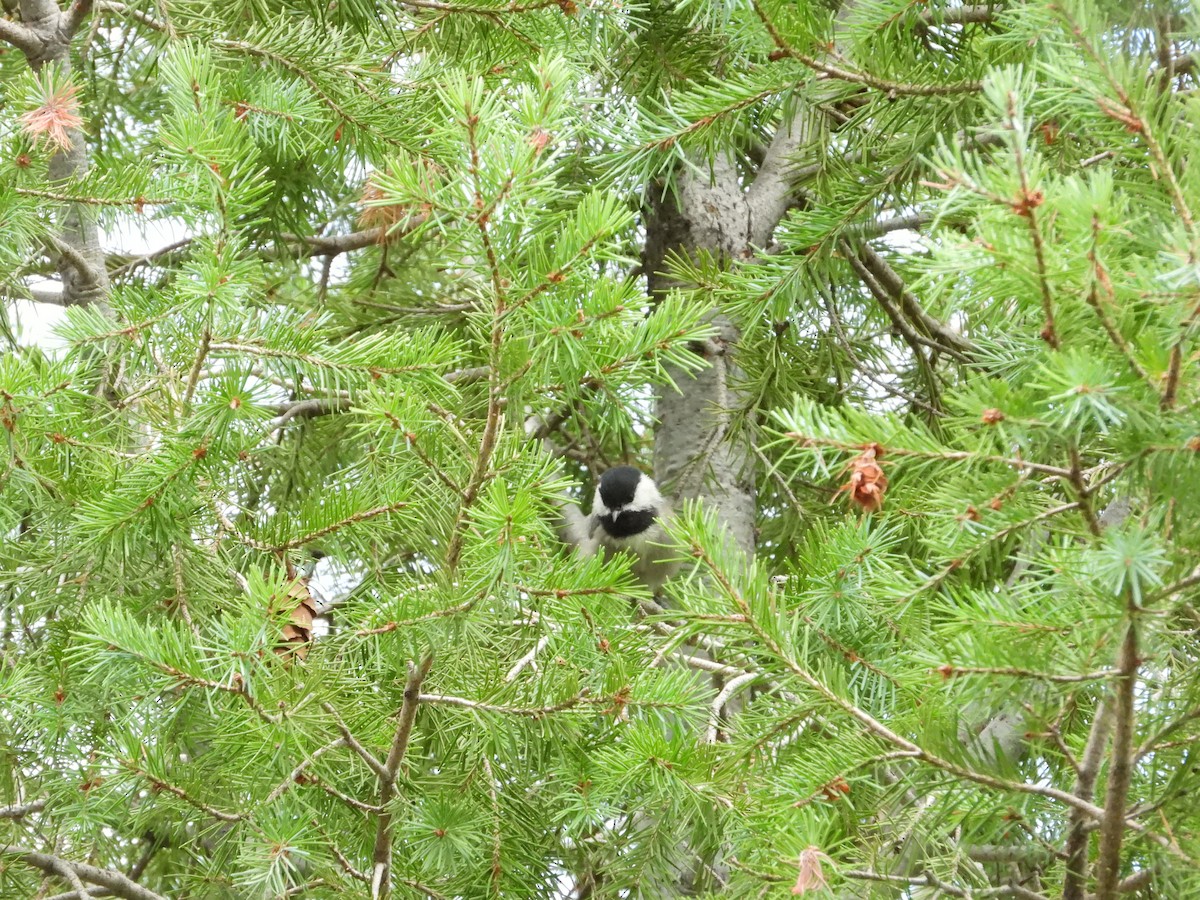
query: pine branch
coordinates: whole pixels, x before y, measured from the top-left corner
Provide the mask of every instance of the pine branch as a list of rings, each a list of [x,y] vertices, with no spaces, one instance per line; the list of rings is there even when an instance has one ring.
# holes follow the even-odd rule
[[[1121,352],[1132,372],[1153,390],[1158,390],[1157,385],[1150,375],[1139,362],[1129,344],[1109,317],[1100,299],[1099,288],[1103,286],[1108,304],[1116,306],[1111,278],[1097,256],[1097,247],[1102,226],[1098,214],[1092,214],[1092,243],[1087,256],[1092,269],[1093,282],[1086,296],[1087,303],[1092,308],[1113,345]]]
[[[448,608],[436,610],[430,613],[401,621],[390,621],[382,625],[357,631],[355,636],[362,637],[390,633],[400,628],[406,628],[416,624],[441,618],[454,616],[468,611],[476,605],[477,600],[470,600]]]
[[[377,138],[388,144],[401,149],[408,149],[403,141],[397,140],[373,127],[336,100],[301,63],[269,48],[245,41],[226,39],[213,40],[214,46],[270,61],[303,81],[329,109],[343,121],[354,125],[365,132],[373,132]]]
[[[919,15],[919,20],[923,25],[930,26],[973,24],[987,24],[995,21],[997,12],[1003,7],[998,4],[987,3],[974,5],[966,4],[959,6],[922,10]]]
[[[540,719],[556,713],[572,710],[584,704],[591,705],[610,705],[615,701],[615,697],[605,697],[595,698],[587,697],[585,692],[556,704],[534,707],[513,706],[484,702],[456,696],[440,694],[422,694],[420,699],[423,703],[452,706],[484,712],[496,713],[534,719]]]
[[[884,449],[889,457],[908,457],[949,462],[956,461],[972,461],[980,463],[994,463],[1009,466],[1019,471],[1032,471],[1070,482],[1071,471],[1066,468],[1038,463],[1027,460],[965,451],[952,451],[918,450],[889,446]],[[803,447],[827,447],[846,452],[860,453],[864,445],[851,444],[838,440],[788,431],[785,435]],[[1049,515],[1075,508],[1078,504],[1070,504],[1047,511]]]
[[[710,713],[705,738],[706,743],[713,744],[717,742],[724,716],[724,707],[738,692],[754,683],[761,676],[756,672],[746,672],[727,681],[715,697],[710,705]]]
[[[95,9],[98,14],[107,14],[127,17],[155,31],[166,32],[170,30],[167,24],[140,10],[134,8],[128,4],[114,0],[99,0],[95,4]]]
[[[71,861],[52,855],[38,852],[14,845],[0,845],[0,855],[14,856],[23,862],[50,875],[57,875],[72,881],[78,880],[101,886],[124,900],[169,900],[164,897],[143,887],[119,872],[90,865]]]
[[[222,822],[231,823],[240,822],[249,816],[250,812],[231,813],[214,807],[190,795],[182,789],[138,767],[126,759],[124,766],[127,770],[149,782],[155,790],[171,794],[196,809]]]
[[[323,702],[322,707],[334,720],[335,724],[347,746],[367,764],[381,780],[388,777],[387,769],[381,761],[358,741],[332,704],[328,702]]]
[[[78,30],[87,16],[91,12],[93,4],[92,0],[73,0],[70,7],[63,13],[59,30],[65,39],[70,39]]]
[[[374,865],[372,876],[372,900],[387,900],[391,893],[392,825],[392,814],[389,805],[394,796],[396,779],[407,749],[421,697],[420,689],[432,666],[433,654],[428,652],[418,665],[410,662],[408,676],[404,690],[404,698],[390,750],[379,776],[380,795],[379,804],[382,810],[378,817],[373,857]]]
[[[934,340],[938,348],[960,361],[967,361],[976,349],[970,341],[948,327],[924,310],[915,296],[907,288],[904,282],[881,255],[868,244],[864,243],[858,247],[857,254],[863,266],[887,294],[889,298],[899,302],[904,318],[925,335]],[[844,251],[849,247],[848,242],[843,247]]]
[[[1016,667],[966,667],[946,664],[932,670],[946,679],[969,675],[1001,676],[1032,679],[1067,684],[1109,679],[1120,674],[1115,670],[1106,670],[1077,674],[1056,674],[1029,670]]]
[[[10,189],[17,195],[50,200],[62,203],[104,207],[113,206],[130,206],[139,209],[145,206],[166,205],[176,204],[178,200],[171,198],[148,198],[140,196],[132,198],[112,198],[70,194],[46,190],[16,187]]]
[[[777,128],[756,175],[746,194],[746,202],[751,218],[749,237],[751,245],[765,247],[770,236],[793,202],[795,177],[793,157],[806,145],[812,142],[815,130],[814,113],[803,99],[796,97],[791,100],[794,107],[790,114],[786,113]]]
[[[29,803],[4,807],[0,807],[0,820],[6,819],[11,820],[21,819],[28,815],[39,812],[45,809],[47,802],[44,798]]]
[[[1113,733],[1104,816],[1101,822],[1099,851],[1096,866],[1096,900],[1116,900],[1119,886],[1124,826],[1133,767],[1133,746],[1135,703],[1138,669],[1141,663],[1138,639],[1138,630],[1135,617],[1139,611],[1130,593],[1128,605],[1129,619],[1118,659],[1120,679],[1117,683],[1113,703]]]
[[[461,13],[484,16],[490,18],[499,14],[519,14],[563,6],[563,0],[537,0],[533,3],[521,4],[514,1],[494,7],[477,6],[439,2],[439,0],[398,0],[400,5],[411,8],[432,10],[445,13]]]
[[[1090,802],[1094,797],[1095,785],[1112,725],[1112,705],[1110,700],[1103,700],[1096,710],[1083,755],[1080,761],[1072,793]],[[1084,900],[1088,851],[1089,821],[1080,811],[1072,810],[1065,850],[1066,859],[1063,892],[1063,900]]]
[[[702,564],[725,594],[742,613],[755,636],[786,669],[818,695],[864,726],[869,733],[890,745],[913,754],[915,759],[958,779],[971,782],[1000,791],[1038,796],[1080,811],[1095,821],[1112,823],[1105,809],[1063,790],[1041,783],[1018,782],[974,770],[938,756],[915,742],[898,734],[870,713],[840,695],[791,656],[755,617],[749,604],[705,548],[696,542],[690,548],[694,557]],[[1150,831],[1143,823],[1124,817],[1123,798],[1116,824],[1120,831],[1131,829],[1191,864],[1195,864],[1171,839]]]
[[[0,17],[0,39],[12,45],[22,52],[27,58],[41,58],[45,42],[38,32],[22,24]]]
[[[777,48],[769,57],[773,59],[789,58],[797,60],[807,67],[830,78],[863,85],[884,92],[890,96],[946,96],[964,93],[978,93],[982,88],[982,82],[944,83],[940,84],[895,82],[872,75],[866,72],[850,69],[846,65],[838,66],[819,60],[792,47],[767,15],[759,0],[753,0],[753,8]]]
[[[269,805],[298,784],[301,777],[308,768],[324,755],[346,744],[345,738],[341,737],[329,742],[316,750],[302,761],[267,796],[263,802],[264,805]]]
[[[506,280],[501,273],[486,216],[480,214],[472,216],[472,221],[478,231],[492,285],[493,305],[487,370],[489,383],[487,411],[479,448],[470,478],[462,492],[446,553],[446,567],[451,574],[457,570],[470,511],[489,474],[492,455],[495,449],[501,423],[502,403],[500,373],[504,335],[504,323],[507,312]],[[469,161],[468,174],[476,211],[483,211],[487,206],[484,197],[477,126],[480,120],[468,102],[464,110]]]

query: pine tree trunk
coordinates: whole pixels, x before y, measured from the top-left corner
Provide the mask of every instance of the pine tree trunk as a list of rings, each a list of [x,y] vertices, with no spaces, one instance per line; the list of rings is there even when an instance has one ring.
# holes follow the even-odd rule
[[[62,218],[58,252],[57,267],[62,283],[61,303],[65,306],[97,304],[106,311],[109,285],[104,253],[95,217],[81,204],[69,204]],[[75,1],[67,11],[61,11],[53,0],[22,0],[20,7],[25,43],[22,49],[32,70],[39,74],[48,63],[56,66],[60,74],[65,75],[71,71],[71,40],[91,6],[90,2]],[[70,147],[55,153],[49,161],[48,173],[52,182],[62,182],[85,175],[89,166],[85,135],[81,128],[68,129]]]
[[[745,440],[729,441],[730,416],[743,404],[736,387],[736,326],[716,308],[711,319],[716,334],[693,350],[705,357],[708,366],[692,376],[678,369],[670,373],[680,391],[665,390],[656,402],[659,424],[655,440],[655,476],[667,492],[678,500],[699,498],[719,516],[740,548],[752,555],[754,547],[755,495],[753,455]],[[691,170],[680,177],[677,193],[660,192],[653,200],[647,223],[645,258],[651,295],[658,297],[681,285],[664,272],[666,256],[673,252],[693,257],[702,252],[725,261],[749,255],[749,207],[734,163],[727,156],[716,159],[707,177]]]

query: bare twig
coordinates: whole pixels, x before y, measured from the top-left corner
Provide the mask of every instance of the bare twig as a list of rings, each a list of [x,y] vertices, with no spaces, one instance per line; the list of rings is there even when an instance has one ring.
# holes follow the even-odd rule
[[[473,471],[462,493],[446,552],[446,567],[452,574],[457,568],[463,548],[463,540],[471,508],[488,477],[501,423],[502,401],[501,367],[504,326],[507,309],[506,281],[501,272],[489,229],[487,216],[477,215],[472,217],[478,230],[492,285],[493,303],[487,371],[489,386],[486,418]],[[483,195],[483,182],[477,132],[478,117],[473,109],[464,109],[469,153],[468,170],[473,188],[475,208],[482,211],[488,207]]]
[[[272,803],[290,789],[295,786],[306,769],[322,756],[329,752],[346,744],[345,737],[340,737],[320,747],[295,767],[287,776],[263,801],[264,805]]]
[[[1018,121],[1016,93],[1010,92],[1007,99],[1008,118],[1005,124],[1006,128],[1013,133],[1012,149],[1020,182],[1021,196],[1011,203],[1013,210],[1026,219],[1033,246],[1042,301],[1044,325],[1041,336],[1050,347],[1057,350],[1060,344],[1055,325],[1053,302],[1045,255],[1045,240],[1036,210],[1043,200],[1042,192],[1033,190],[1029,181],[1021,135],[1022,127]]]
[[[866,267],[895,301],[899,303],[905,317],[957,359],[966,359],[975,349],[974,345],[960,334],[947,326],[926,311],[888,262],[867,243],[858,247],[858,256]],[[909,227],[908,221],[921,221],[921,216],[903,217],[899,227]]]
[[[945,678],[969,675],[1006,676],[1048,681],[1054,683],[1078,683],[1111,678],[1119,674],[1116,670],[1103,670],[1079,674],[1057,674],[1041,672],[1012,667],[963,667],[947,664],[932,670]]]
[[[986,24],[994,21],[999,7],[994,4],[987,3],[983,4],[966,4],[959,6],[922,10],[918,17],[923,26],[932,26],[972,24]]]
[[[513,682],[525,668],[533,665],[537,656],[545,647],[554,636],[550,633],[546,633],[535,643],[534,647],[516,662],[505,675],[503,681],[507,683]]]
[[[436,610],[426,614],[405,620],[387,622],[382,625],[357,631],[355,636],[364,637],[388,633],[419,623],[435,619],[453,616],[470,610],[475,604],[476,600],[469,600],[451,607]]]
[[[932,451],[887,447],[886,452],[889,457],[908,457],[939,460],[947,462],[970,461],[1003,464],[1014,468],[1020,471],[1027,470],[1053,477],[1069,480],[1072,472],[1066,468],[1042,464],[1018,458],[975,453],[967,451]],[[785,436],[797,442],[804,447],[827,447],[847,452],[862,452],[863,445],[848,443],[822,437],[806,435],[795,432],[788,432]],[[1070,504],[1071,509],[1077,504]]]
[[[500,878],[503,872],[502,863],[502,817],[497,788],[497,780],[488,757],[484,755],[481,760],[487,777],[487,790],[493,815],[492,839],[493,839],[491,866],[491,884],[493,896],[500,897]]]
[[[209,351],[212,336],[209,328],[205,327],[202,333],[201,338],[193,364],[189,374],[182,400],[182,406],[186,409],[190,404],[199,380],[202,368]]]
[[[387,778],[387,771],[383,763],[361,744],[354,736],[335,708],[328,702],[323,702],[322,707],[332,718],[346,745],[372,769],[380,779]]]
[[[945,96],[963,93],[977,93],[982,87],[981,81],[939,84],[920,83],[913,84],[890,81],[867,73],[828,63],[803,53],[790,45],[768,16],[758,0],[754,0],[753,7],[776,47],[771,59],[790,58],[795,59],[807,67],[828,77],[866,86],[883,92],[889,96]]]
[[[245,545],[264,552],[276,554],[301,547],[344,528],[378,516],[398,511],[410,505],[407,500],[361,511],[302,536],[291,539],[279,545],[272,545],[252,538],[239,531],[234,523],[218,511],[218,521],[234,538]]]
[[[249,812],[231,813],[214,807],[190,795],[182,789],[140,768],[127,760],[124,765],[127,770],[149,782],[155,790],[173,795],[194,808],[222,822],[233,823],[239,822],[248,817]]]
[[[29,803],[4,807],[0,808],[0,819],[20,819],[27,815],[42,811],[46,806],[48,802],[44,799],[40,799]]]
[[[760,678],[759,672],[746,672],[727,681],[710,705],[710,713],[705,739],[706,743],[713,744],[717,742],[721,724],[722,712],[729,700],[739,691]]]

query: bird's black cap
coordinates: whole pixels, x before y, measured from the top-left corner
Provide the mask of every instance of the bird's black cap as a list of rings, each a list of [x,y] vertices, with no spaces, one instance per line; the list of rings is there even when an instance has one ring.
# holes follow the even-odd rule
[[[607,470],[601,475],[599,489],[601,500],[606,507],[611,510],[626,506],[633,501],[636,489],[640,479],[644,477],[639,470],[631,466],[619,466]]]

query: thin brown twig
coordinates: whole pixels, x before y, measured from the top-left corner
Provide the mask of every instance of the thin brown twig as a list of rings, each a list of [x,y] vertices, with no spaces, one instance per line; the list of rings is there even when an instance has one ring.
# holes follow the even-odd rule
[[[472,218],[479,233],[492,284],[493,306],[487,370],[489,386],[486,418],[478,452],[470,479],[463,491],[447,548],[446,565],[451,574],[456,570],[462,553],[464,536],[470,511],[489,474],[492,455],[495,449],[500,427],[502,404],[501,366],[505,316],[507,307],[505,283],[491,238],[487,216],[477,215]],[[469,157],[468,171],[471,177],[475,208],[481,211],[487,207],[483,195],[483,183],[477,132],[478,116],[469,106],[464,111]]]
[[[462,13],[480,15],[490,17],[500,14],[518,14],[542,10],[562,6],[561,0],[539,0],[533,3],[525,4],[520,4],[513,2],[494,7],[473,6],[465,4],[454,4],[442,2],[438,0],[399,0],[400,5],[412,8],[433,10],[444,13]]]
[[[1077,447],[1073,441],[1069,446],[1070,466],[1070,476],[1068,480],[1075,492],[1079,505],[1080,511],[1092,535],[1098,538],[1102,532],[1102,527],[1093,509],[1091,499],[1094,489],[1089,487],[1084,479],[1079,451]]]
[[[218,510],[217,514],[219,522],[235,539],[249,547],[268,553],[277,554],[300,547],[347,527],[381,515],[392,513],[410,506],[409,501],[400,501],[395,503],[376,507],[361,511],[302,536],[290,539],[281,544],[273,545],[252,538],[238,530],[235,524]]]
[[[858,249],[859,258],[884,289],[898,302],[906,318],[932,339],[936,340],[947,353],[964,362],[976,349],[972,342],[943,323],[924,309],[916,297],[883,256],[876,252],[869,244],[863,243]]]
[[[500,879],[503,872],[502,865],[502,817],[497,788],[497,782],[489,758],[485,755],[481,758],[488,782],[487,789],[493,816],[492,838],[493,840],[490,879],[493,896],[501,897],[500,884]]]
[[[178,798],[194,808],[220,821],[228,823],[234,823],[242,821],[249,816],[249,812],[232,813],[219,809],[193,797],[181,788],[166,781],[142,769],[131,761],[127,760],[122,764],[128,771],[148,781],[156,791],[168,793]]]
[[[1114,302],[1114,292],[1112,283],[1107,271],[1099,259],[1097,251],[1102,224],[1098,214],[1092,213],[1092,241],[1087,256],[1092,269],[1092,284],[1086,295],[1087,304],[1092,308],[1113,345],[1121,352],[1127,363],[1136,376],[1153,389],[1158,390],[1150,375],[1138,361],[1129,344],[1109,317],[1101,302],[1099,288],[1103,287],[1109,304]]]
[[[1007,99],[1007,119],[1004,126],[1013,134],[1012,148],[1020,182],[1021,196],[1010,204],[1011,208],[1026,220],[1034,250],[1038,279],[1042,301],[1044,324],[1041,336],[1052,349],[1059,349],[1060,343],[1055,324],[1053,297],[1048,276],[1045,249],[1045,241],[1040,222],[1035,210],[1044,201],[1041,191],[1035,192],[1030,185],[1021,136],[1021,128],[1017,120],[1017,98],[1015,93],[1009,92]]]
[[[143,197],[125,198],[107,198],[76,195],[30,188],[9,188],[17,195],[50,200],[58,202],[97,206],[131,206],[139,208],[143,206],[168,205],[177,202],[174,198],[147,198]]]
[[[321,757],[327,753],[344,745],[346,742],[344,737],[340,737],[319,748],[298,764],[263,801],[264,805],[272,803],[297,784],[305,771]]]
[[[891,447],[886,447],[886,455],[893,457],[909,457],[950,462],[959,461],[974,461],[982,463],[996,463],[1013,467],[1020,471],[1027,470],[1053,477],[1069,480],[1071,475],[1070,469],[1037,463],[1019,458],[977,453],[968,451],[930,451]],[[865,445],[849,443],[832,439],[800,434],[796,432],[787,432],[785,436],[797,442],[803,447],[826,447],[847,452],[861,452]]]
[[[951,678],[968,675],[1003,676],[1041,680],[1054,683],[1080,683],[1113,678],[1119,674],[1116,670],[1102,670],[1079,674],[1058,674],[1041,672],[1014,667],[964,667],[947,664],[931,670],[945,678]]]
[[[767,31],[776,47],[770,59],[792,58],[809,68],[828,77],[869,87],[883,92],[889,96],[946,96],[965,93],[978,93],[982,88],[982,82],[977,81],[939,84],[894,82],[868,73],[834,65],[800,52],[787,41],[768,16],[758,0],[754,0],[753,5],[755,12]]]
[[[377,139],[396,147],[409,149],[404,142],[394,138],[369,125],[340,104],[329,94],[304,66],[289,58],[268,48],[242,41],[229,39],[220,39],[212,42],[219,48],[269,60],[305,82],[328,108],[343,120],[366,132],[372,133]],[[353,83],[356,79],[347,79]]]
[[[897,733],[851,701],[843,697],[794,659],[756,619],[749,604],[704,547],[694,543],[690,549],[697,560],[709,573],[724,593],[746,617],[747,623],[760,642],[786,669],[818,695],[864,726],[868,732],[890,745],[911,752],[916,759],[955,778],[976,783],[995,790],[1032,795],[1059,802],[1068,807],[1080,810],[1096,821],[1105,821],[1106,810],[1071,793],[1046,784],[1014,781],[974,770],[939,756]],[[1188,856],[1170,839],[1151,831],[1142,823],[1122,817],[1117,823],[1133,830],[1179,857],[1192,862]]]
[[[204,327],[194,362],[189,374],[182,400],[182,406],[186,409],[190,404],[200,378],[202,368],[209,351],[212,336],[209,327]]]
[[[938,585],[954,572],[958,570],[968,560],[997,542],[1006,538],[1017,531],[1035,524],[1039,522],[1078,508],[1078,502],[1072,502],[1041,512],[1030,518],[1006,527],[990,535],[982,542],[950,562],[912,591],[900,598],[896,603],[903,604],[909,602],[925,591]]]
[[[388,622],[376,627],[359,630],[354,634],[358,637],[365,637],[393,632],[399,628],[403,628],[427,621],[456,615],[470,610],[475,604],[477,600],[470,600],[451,607],[441,609],[419,616],[405,620]]]

